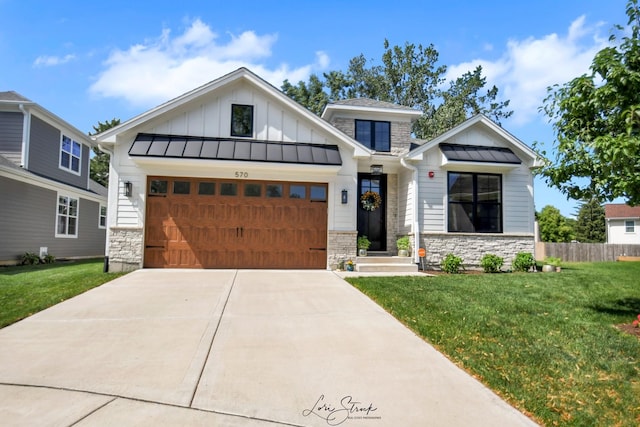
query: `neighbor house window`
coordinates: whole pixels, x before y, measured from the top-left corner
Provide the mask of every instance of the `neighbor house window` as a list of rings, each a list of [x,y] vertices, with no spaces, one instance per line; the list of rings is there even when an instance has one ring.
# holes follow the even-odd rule
[[[490,174],[448,172],[448,232],[502,233],[502,175]]]
[[[82,151],[81,144],[64,135],[63,134],[61,143],[60,162],[60,168],[79,174],[80,174],[81,154]]]
[[[103,205],[100,205],[99,210],[99,228],[106,228],[107,214],[107,207]]]
[[[630,233],[634,233],[635,231],[635,221],[633,220],[626,220],[625,223],[625,232]]]
[[[56,237],[77,237],[78,217],[78,199],[66,196],[60,195],[58,197],[56,231]]]
[[[359,120],[355,120],[355,139],[372,150],[390,152],[390,122]]]
[[[232,104],[231,125],[231,136],[246,137],[253,137],[253,106],[247,105]]]

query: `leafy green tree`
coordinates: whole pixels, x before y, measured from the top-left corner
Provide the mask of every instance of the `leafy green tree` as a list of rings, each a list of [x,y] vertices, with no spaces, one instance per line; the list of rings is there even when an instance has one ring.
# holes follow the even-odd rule
[[[413,130],[417,138],[428,138],[444,132],[457,125],[476,113],[484,113],[497,122],[510,116],[512,112],[507,110],[509,102],[496,102],[498,90],[495,86],[483,93],[486,80],[482,75],[482,67],[477,67],[474,71],[466,73],[451,83],[447,91],[440,88],[444,80],[446,66],[438,64],[439,54],[433,45],[424,46],[407,43],[403,46],[391,46],[385,38],[381,65],[370,64],[362,54],[351,59],[347,71],[331,71],[323,74],[324,80],[315,75],[311,76],[308,82],[299,82],[295,87],[285,80],[281,88],[283,92],[315,113],[320,114],[328,101],[363,97],[397,104],[421,110],[425,115],[415,122]]]
[[[576,239],[581,242],[588,243],[601,243],[606,241],[605,209],[604,208],[597,199],[591,199],[582,203],[577,214],[577,221],[575,227]]]
[[[108,188],[109,174],[109,155],[99,150],[98,148],[94,147],[93,150],[93,155],[90,161],[90,178]],[[99,121],[97,126],[93,126],[94,133],[89,132],[89,135],[94,135],[105,131],[120,124],[120,119],[115,119],[109,120],[110,121],[101,122]]]
[[[610,46],[604,48],[595,55],[588,73],[560,86],[551,87],[541,109],[553,124],[557,140],[554,144],[555,157],[539,171],[549,184],[556,187],[572,198],[583,200],[594,198],[601,200],[612,200],[618,197],[625,197],[631,205],[640,205],[640,11],[637,0],[629,0],[626,10],[628,17],[627,27],[616,25],[613,29],[623,36],[620,41],[614,32],[610,38]]]
[[[538,220],[541,241],[546,242],[569,242],[574,240],[575,236],[573,228],[569,223],[568,219],[564,217],[558,209],[550,205],[546,205],[537,216]]]

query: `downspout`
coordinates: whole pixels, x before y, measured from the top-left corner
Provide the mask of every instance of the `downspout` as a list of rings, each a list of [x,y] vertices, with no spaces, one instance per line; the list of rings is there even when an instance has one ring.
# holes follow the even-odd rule
[[[30,120],[31,116],[29,112],[25,109],[24,104],[20,103],[18,106],[24,116],[23,119],[23,126],[21,154],[21,167],[26,170],[28,170],[28,165],[29,157],[28,152],[29,148],[30,128]]]
[[[418,168],[407,163],[405,158],[401,156],[400,162],[403,167],[412,171],[412,214],[413,224],[414,242],[412,254],[413,252],[414,263],[419,264],[420,262],[418,251],[420,244],[420,234],[418,216]]]

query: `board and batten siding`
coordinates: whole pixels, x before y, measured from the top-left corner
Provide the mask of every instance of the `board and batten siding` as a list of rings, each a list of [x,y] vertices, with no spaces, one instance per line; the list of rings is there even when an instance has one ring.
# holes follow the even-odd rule
[[[60,258],[69,257],[98,257],[104,255],[105,230],[99,228],[99,203],[91,200],[84,199],[73,194],[68,195],[79,199],[78,238],[55,238],[58,192],[5,177],[0,177],[0,198],[4,201],[0,206],[0,216],[3,220],[3,225],[0,229],[0,261],[13,261],[26,252],[39,253],[40,247],[48,247],[48,253]]]
[[[24,115],[19,112],[0,112],[0,155],[2,155],[17,165],[20,165],[22,160],[22,144]]]
[[[62,182],[81,188],[87,188],[89,168],[89,162],[90,148],[79,141],[70,134],[64,134],[75,140],[81,144],[82,149],[81,158],[80,175],[68,171],[60,168],[61,135],[61,131],[35,116],[31,117],[31,127],[29,147],[29,170],[40,175]]]
[[[409,171],[401,171],[398,175],[398,234],[402,234],[402,235],[410,233],[412,229],[412,224],[414,220],[412,216],[413,202],[413,191],[412,187],[413,183],[412,178],[413,172]]]

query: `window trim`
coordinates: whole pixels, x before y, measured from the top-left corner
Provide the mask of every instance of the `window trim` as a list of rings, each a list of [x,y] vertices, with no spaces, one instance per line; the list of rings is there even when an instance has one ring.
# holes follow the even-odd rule
[[[391,152],[392,145],[391,136],[391,121],[369,120],[359,119],[355,119],[354,128],[354,139],[364,145],[368,148],[375,151],[382,152]],[[376,148],[375,129],[375,123],[384,123],[388,124],[389,128],[388,138],[389,148],[388,150],[384,150]],[[358,122],[368,122],[370,125],[370,132],[371,138],[368,145],[358,140]]]
[[[254,106],[247,104],[241,104],[231,103],[230,130],[230,136],[234,137],[247,138],[254,138],[254,132],[255,128],[254,123],[255,114],[254,113]],[[239,133],[234,133],[234,107],[244,107],[250,109],[250,132],[241,134]]]
[[[99,213],[98,218],[98,228],[101,229],[106,229],[107,219],[107,212],[108,214],[107,206],[104,204],[100,203],[98,213]],[[103,217],[104,219],[104,225],[101,224],[102,220]],[[105,212],[102,216],[102,211],[103,207]]]
[[[55,230],[55,238],[78,238],[80,210],[80,198],[71,196],[71,195],[63,193],[57,193],[55,208],[55,219],[54,224]],[[67,233],[63,234],[58,232],[58,221],[61,214],[59,213],[60,199],[61,197],[65,197],[69,199],[69,207],[72,199],[77,201],[76,215],[72,218],[76,218],[75,230],[75,234],[71,234]],[[64,218],[67,218],[67,232],[68,230],[68,220],[71,216],[67,214]]]
[[[82,160],[83,144],[66,135],[62,133],[61,134],[59,150],[59,160],[58,165],[60,169],[65,171],[76,175],[81,176],[82,172]],[[62,166],[62,162],[63,152],[69,154],[70,157],[69,162],[69,167]],[[64,138],[70,139],[71,143],[71,153],[63,149]],[[80,151],[80,157],[73,155],[73,145],[74,143],[79,145]],[[75,171],[72,167],[73,162],[72,161],[73,158],[78,158],[78,171]]]
[[[487,234],[504,234],[504,194],[503,175],[496,173],[475,172],[457,171],[450,171],[447,173],[446,186],[446,204],[447,208],[446,215],[446,227],[447,233]],[[477,182],[478,176],[490,176],[499,177],[500,187],[500,203],[492,203],[492,205],[499,205],[500,212],[499,225],[499,231],[456,231],[451,229],[451,225],[449,221],[449,215],[451,207],[451,204],[465,204],[461,202],[450,202],[449,180],[451,174],[464,174],[472,176],[473,193],[471,202],[474,215],[474,221],[473,225],[475,230],[477,227],[476,221],[478,208],[482,203],[478,202],[478,195]]]
[[[635,220],[625,220],[624,223],[625,229],[625,233],[630,234],[634,234],[635,232]],[[631,223],[631,231],[629,231],[629,223]]]

